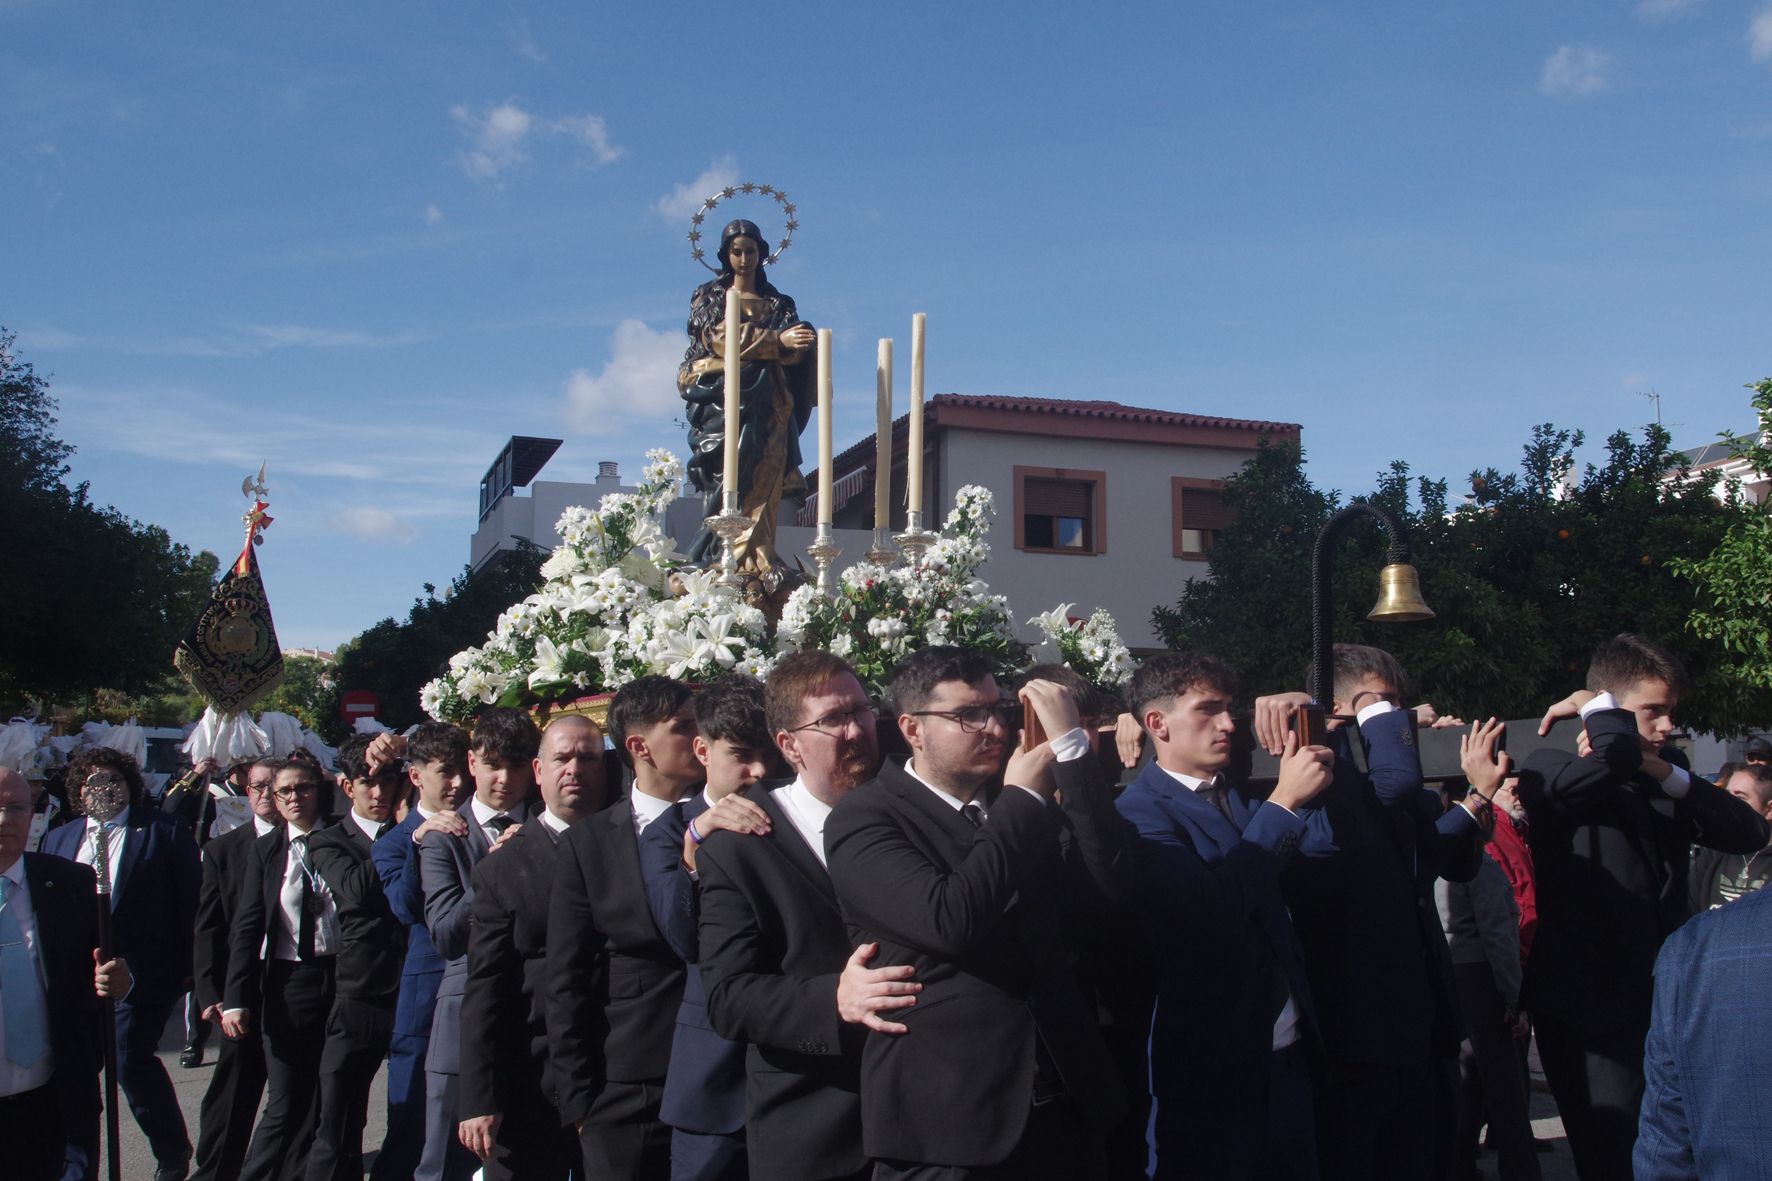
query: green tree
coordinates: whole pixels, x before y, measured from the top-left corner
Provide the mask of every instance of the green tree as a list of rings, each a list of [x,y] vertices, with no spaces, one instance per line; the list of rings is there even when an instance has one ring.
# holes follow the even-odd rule
[[[254,708],[257,712],[278,711],[295,716],[309,730],[320,733],[323,721],[337,710],[337,694],[333,680],[334,662],[303,654],[286,654],[284,660],[285,677],[281,684]]]
[[[456,652],[483,642],[503,611],[539,589],[544,581],[538,570],[547,553],[526,541],[520,541],[517,549],[500,552],[478,570],[464,569],[441,594],[428,582],[402,622],[387,617],[340,647],[333,676],[334,692],[318,730],[329,743],[336,743],[349,729],[339,716],[335,696],[354,689],[374,691],[380,703],[379,721],[399,729],[426,720],[418,703],[422,685],[437,676]]]
[[[1387,545],[1377,524],[1353,528],[1335,556],[1334,639],[1385,646],[1412,672],[1417,698],[1462,716],[1530,716],[1580,684],[1590,652],[1601,639],[1626,629],[1641,632],[1673,647],[1694,671],[1694,691],[1681,708],[1682,720],[1698,729],[1733,730],[1772,700],[1743,690],[1719,645],[1684,630],[1689,594],[1674,572],[1678,561],[1708,554],[1741,513],[1713,495],[1714,479],[1665,480],[1680,458],[1660,426],[1646,427],[1639,441],[1623,430],[1608,437],[1604,461],[1575,474],[1573,456],[1583,437],[1547,424],[1535,429],[1517,471],[1481,470],[1470,475],[1471,495],[1454,510],[1444,481],[1412,479],[1408,464],[1392,463],[1367,499],[1398,513],[1407,526],[1425,597],[1438,614],[1430,624],[1388,625],[1365,620]],[[1215,650],[1246,675],[1251,693],[1297,688],[1308,656],[1311,546],[1341,497],[1312,487],[1295,447],[1264,447],[1227,486],[1227,498],[1241,513],[1212,550],[1209,581],[1189,582],[1175,606],[1156,609],[1155,623],[1168,644]]]
[[[70,488],[64,483],[71,447],[54,436],[56,404],[46,381],[16,355],[13,335],[0,330],[0,551],[8,556],[6,575],[0,579],[0,704],[22,705],[27,698],[88,703],[99,688],[131,695],[154,689],[164,678],[175,645],[212,590],[219,563],[213,554],[191,552],[158,527],[134,521],[113,508],[92,504],[85,483]]]
[[[1741,510],[1716,547],[1700,558],[1678,560],[1674,571],[1694,585],[1697,603],[1686,620],[1692,633],[1720,647],[1727,654],[1733,676],[1729,687],[1745,699],[1763,696],[1758,691],[1772,689],[1772,497],[1753,505],[1744,500],[1738,483],[1726,489],[1726,494]],[[1772,472],[1772,378],[1751,385],[1759,429],[1753,436],[1722,435],[1735,457],[1746,461],[1751,471],[1762,477]],[[1769,717],[1764,711],[1747,719],[1748,725],[1763,727]]]

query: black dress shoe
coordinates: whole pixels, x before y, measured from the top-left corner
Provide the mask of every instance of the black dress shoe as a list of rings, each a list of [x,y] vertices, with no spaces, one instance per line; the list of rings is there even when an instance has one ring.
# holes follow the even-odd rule
[[[204,1060],[204,1048],[199,1046],[187,1046],[182,1051],[179,1058],[180,1066],[186,1068],[193,1068],[200,1067]],[[161,1181],[158,1177],[155,1181]]]
[[[189,1162],[175,1166],[158,1166],[155,1172],[155,1181],[185,1181],[188,1175],[189,1167]]]

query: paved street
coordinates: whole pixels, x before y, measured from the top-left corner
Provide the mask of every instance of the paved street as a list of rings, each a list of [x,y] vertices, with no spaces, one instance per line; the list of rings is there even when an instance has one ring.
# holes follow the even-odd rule
[[[184,1069],[177,1064],[182,1043],[182,1027],[176,1021],[169,1026],[160,1051],[173,1080],[194,1142],[196,1134],[198,1109],[212,1071],[214,1041],[218,1034],[212,1036],[211,1049],[202,1068]],[[1535,1076],[1532,1112],[1535,1135],[1555,1142],[1555,1152],[1540,1156],[1545,1181],[1576,1181],[1573,1165],[1563,1137],[1562,1123],[1548,1094],[1542,1090],[1542,1079]],[[125,1181],[151,1181],[155,1165],[144,1139],[125,1108],[123,1115],[123,1174]],[[365,1163],[373,1162],[373,1148],[379,1144],[385,1128],[385,1077],[379,1074],[374,1085],[364,1143],[372,1150]],[[1486,1177],[1495,1178],[1498,1172],[1494,1155],[1485,1153],[1479,1164]]]

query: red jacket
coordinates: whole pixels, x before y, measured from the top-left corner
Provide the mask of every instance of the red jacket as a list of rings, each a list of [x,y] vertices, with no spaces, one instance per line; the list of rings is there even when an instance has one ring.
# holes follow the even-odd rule
[[[1489,852],[1502,868],[1511,885],[1519,910],[1519,928],[1522,968],[1528,959],[1537,924],[1537,913],[1533,858],[1525,836],[1504,809],[1496,808],[1494,812],[1496,823],[1487,847]]]

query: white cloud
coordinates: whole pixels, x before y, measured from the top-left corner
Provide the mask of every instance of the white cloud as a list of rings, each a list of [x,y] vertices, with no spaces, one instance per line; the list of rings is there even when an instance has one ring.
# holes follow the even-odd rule
[[[598,115],[567,116],[556,120],[549,125],[549,131],[570,137],[592,151],[597,165],[606,165],[623,157],[626,153],[625,147],[611,144],[604,119]]]
[[[1652,20],[1658,20],[1690,15],[1698,8],[1702,0],[1639,0],[1634,9],[1639,17]]]
[[[427,226],[434,227],[444,225],[447,219],[442,209],[434,203],[429,203],[423,211],[423,220]]]
[[[654,424],[679,412],[682,404],[676,386],[676,373],[686,347],[683,335],[671,332],[656,332],[637,319],[622,320],[612,335],[610,360],[595,377],[586,369],[575,370],[565,385],[566,411],[571,429],[598,435],[616,434],[632,422],[646,421]]]
[[[733,156],[727,155],[713,161],[707,169],[692,181],[675,185],[671,192],[659,198],[654,207],[659,214],[672,219],[685,219],[694,214],[702,205],[706,198],[739,181],[738,163]]]
[[[469,138],[471,147],[459,156],[461,164],[470,177],[483,180],[495,179],[498,175],[529,159],[525,144],[533,123],[532,117],[513,102],[506,102],[490,109],[483,115],[475,115],[462,105],[452,108],[451,113],[460,131]]]
[[[527,17],[517,17],[510,27],[514,51],[521,56],[533,62],[544,63],[548,61],[548,55],[542,50],[533,37]]]
[[[1772,4],[1757,11],[1750,21],[1748,36],[1751,57],[1757,64],[1772,61]]]
[[[1586,96],[1598,93],[1606,88],[1607,82],[1606,74],[1611,64],[1610,55],[1593,47],[1560,46],[1542,65],[1539,89],[1543,94]]]
[[[626,148],[611,142],[604,118],[592,114],[564,116],[548,120],[538,119],[510,99],[478,115],[464,105],[453,106],[450,113],[461,133],[469,139],[469,148],[457,156],[466,174],[477,180],[493,180],[530,159],[530,143],[542,136],[563,136],[589,149],[597,166],[607,165],[625,156]]]
[[[375,541],[390,541],[407,545],[417,537],[417,528],[388,510],[372,506],[356,506],[335,511],[328,519],[327,525],[335,531],[364,540]]]

